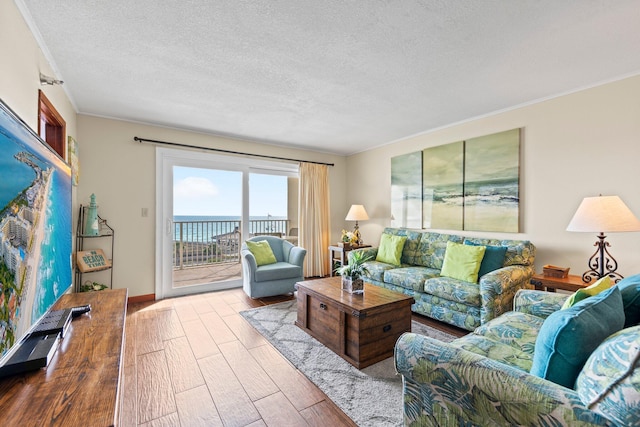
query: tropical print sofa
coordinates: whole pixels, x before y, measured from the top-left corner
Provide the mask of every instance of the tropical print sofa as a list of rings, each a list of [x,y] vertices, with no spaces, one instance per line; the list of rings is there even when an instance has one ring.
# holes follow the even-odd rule
[[[416,300],[411,309],[417,313],[445,322],[470,331],[505,312],[511,310],[513,298],[517,290],[530,287],[529,281],[534,273],[535,247],[531,242],[522,240],[508,240],[469,238],[457,235],[397,228],[385,228],[383,235],[406,236],[399,261],[399,265],[376,261],[379,247],[358,249],[373,259],[366,264],[368,271],[364,278],[370,283],[412,296]],[[441,275],[448,242],[497,247],[506,247],[506,252],[499,268],[481,276],[477,282],[473,283]]]
[[[602,322],[585,308],[603,304],[591,297],[578,303],[565,315],[560,309],[568,295],[529,290],[518,291],[514,301],[514,311],[506,313],[482,326],[470,334],[448,343],[411,333],[402,334],[395,347],[395,367],[403,378],[403,409],[405,426],[640,426],[640,274],[626,291],[618,292],[617,285],[607,291],[606,300],[622,297],[616,316],[615,328],[623,328],[600,341],[596,326],[588,326],[581,339],[596,349],[584,355],[586,362],[577,359],[576,352],[561,353],[560,367],[565,371],[564,362],[575,362],[577,378],[568,386],[557,384],[546,372],[533,374],[537,358],[535,349],[544,347],[543,330],[555,325],[553,317],[576,318],[575,309],[587,313],[590,322]],[[570,337],[564,336],[553,344],[574,346]],[[566,329],[578,335],[581,330],[568,322]]]

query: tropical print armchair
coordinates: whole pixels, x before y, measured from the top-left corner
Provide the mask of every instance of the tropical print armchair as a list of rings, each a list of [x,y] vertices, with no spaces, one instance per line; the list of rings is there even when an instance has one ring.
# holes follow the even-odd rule
[[[628,327],[610,336],[591,354],[579,375],[573,390],[529,373],[538,332],[547,316],[559,309],[568,295],[521,289],[514,299],[514,311],[506,313],[476,329],[473,333],[448,343],[412,333],[403,334],[397,342],[395,352],[395,367],[403,378],[403,409],[405,426],[623,426],[640,425],[640,326]]]

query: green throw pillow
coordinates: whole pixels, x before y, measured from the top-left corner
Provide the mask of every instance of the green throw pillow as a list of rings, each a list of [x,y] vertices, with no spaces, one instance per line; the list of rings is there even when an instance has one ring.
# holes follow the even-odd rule
[[[397,266],[401,266],[401,257],[405,242],[406,242],[407,238],[406,236],[402,236],[387,234],[382,234],[376,258],[377,261]]]
[[[473,283],[477,283],[478,279],[478,274],[480,267],[486,248],[485,246],[473,246],[456,243],[448,241],[444,258],[443,266],[441,272],[441,276],[449,277]]]
[[[257,265],[259,266],[276,263],[277,260],[269,244],[266,240],[254,242],[255,241],[246,241],[246,245],[249,250],[254,256],[256,260]]]
[[[591,285],[587,287],[578,290],[569,297],[563,304],[562,309],[565,309],[571,307],[577,303],[591,296],[594,296],[605,290],[610,288],[613,285],[609,277],[610,276],[605,276],[600,279]]]
[[[568,309],[556,311],[547,317],[539,331],[534,348],[534,355],[530,372],[531,374],[551,381],[573,390],[577,378],[585,363],[594,350],[608,337],[623,327],[625,319],[621,294],[616,285],[596,295],[583,300]]]
[[[506,253],[508,248],[505,246],[493,246],[487,245],[480,267],[478,274],[479,277],[503,267]],[[464,244],[474,246],[484,246],[482,245],[471,241],[465,240]]]

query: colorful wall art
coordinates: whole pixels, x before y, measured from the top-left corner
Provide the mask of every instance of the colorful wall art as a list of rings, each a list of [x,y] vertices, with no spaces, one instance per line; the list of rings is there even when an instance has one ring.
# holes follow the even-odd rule
[[[395,227],[506,232],[519,232],[519,186],[520,128],[507,131],[428,148],[421,151],[391,158],[391,225]],[[416,202],[421,198],[421,203]]]

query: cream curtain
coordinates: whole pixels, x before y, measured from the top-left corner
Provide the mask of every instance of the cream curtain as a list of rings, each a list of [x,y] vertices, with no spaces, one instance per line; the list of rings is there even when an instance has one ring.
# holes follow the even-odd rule
[[[305,163],[300,163],[299,176],[300,176],[299,191],[299,245],[307,250],[304,265],[304,277],[322,277],[330,274],[330,266],[328,250],[330,243],[330,219],[328,165]]]

